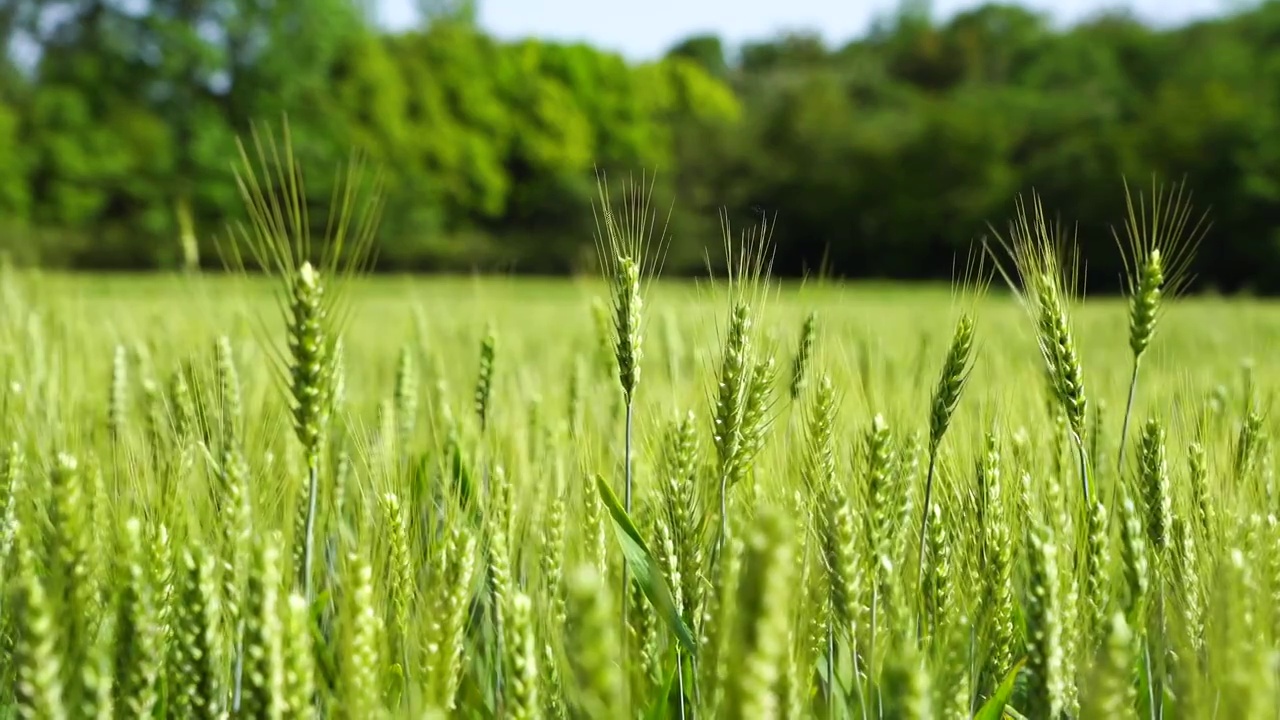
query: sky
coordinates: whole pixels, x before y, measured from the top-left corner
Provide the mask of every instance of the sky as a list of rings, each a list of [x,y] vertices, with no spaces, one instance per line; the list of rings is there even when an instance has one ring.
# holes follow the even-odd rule
[[[656,58],[678,41],[694,34],[708,32],[720,35],[729,45],[771,37],[784,30],[820,30],[830,44],[840,44],[864,33],[875,16],[893,12],[898,0],[478,0],[481,26],[501,38],[533,36],[556,40],[581,41],[620,52],[633,60]],[[1142,18],[1164,26],[1228,11],[1243,0],[1023,0],[1022,5],[1048,11],[1058,23],[1072,23],[1107,8],[1126,7]],[[414,0],[379,0],[381,21],[394,29],[415,23]],[[982,3],[971,0],[933,0],[934,17],[947,18],[956,12]]]

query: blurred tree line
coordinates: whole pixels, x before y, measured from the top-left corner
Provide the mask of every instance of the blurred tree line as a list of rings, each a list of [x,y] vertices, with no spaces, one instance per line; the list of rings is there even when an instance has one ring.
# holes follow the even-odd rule
[[[1202,286],[1280,292],[1280,0],[1272,0],[1228,16],[1172,29],[1155,29],[1115,12],[1066,29],[1015,5],[990,4],[939,23],[911,3],[844,47],[827,47],[816,36],[786,35],[729,52],[717,37],[689,37],[658,61],[635,64],[587,45],[497,40],[476,29],[469,0],[427,0],[421,28],[393,34],[374,29],[367,0],[8,0],[0,8],[0,190],[0,249],[20,262],[79,268],[173,268],[195,259],[217,268],[216,246],[243,212],[231,168],[253,122],[275,123],[286,113],[317,204],[330,198],[335,163],[358,147],[386,171],[387,205],[380,236],[380,267],[401,270],[473,269],[557,273],[591,269],[596,173],[658,172],[654,198],[663,217],[671,204],[668,273],[700,271],[719,245],[721,207],[738,225],[776,214],[777,270],[787,273],[825,271],[849,277],[946,278],[971,241],[1009,219],[1018,193],[1036,189],[1050,209],[1078,228],[1093,285],[1114,285],[1121,265],[1110,230],[1124,219],[1123,179],[1149,192],[1152,179],[1187,180],[1198,208],[1211,208],[1214,225],[1195,268]]]

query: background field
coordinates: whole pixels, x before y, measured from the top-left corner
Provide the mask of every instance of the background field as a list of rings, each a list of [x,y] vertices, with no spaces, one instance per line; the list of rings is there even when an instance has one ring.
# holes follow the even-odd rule
[[[498,278],[422,278],[407,276],[360,280],[352,289],[353,309],[347,340],[351,388],[373,399],[388,390],[400,351],[407,347],[418,353],[429,372],[443,372],[460,403],[471,389],[480,340],[488,323],[497,330],[507,362],[499,364],[499,391],[521,404],[537,394],[559,404],[567,388],[567,371],[576,359],[588,370],[598,367],[600,332],[593,315],[592,302],[608,300],[608,288],[602,282]],[[66,342],[103,351],[68,353],[71,377],[108,380],[112,349],[117,343],[149,345],[162,365],[206,349],[216,335],[230,333],[244,354],[260,353],[263,321],[275,333],[283,331],[274,282],[260,279],[139,275],[82,276],[51,274],[27,280],[27,293],[41,308],[68,324]],[[881,409],[903,413],[902,421],[922,419],[959,307],[947,285],[787,282],[780,285],[767,306],[764,325],[783,361],[793,352],[805,313],[817,311],[822,326],[821,366],[837,378],[852,412],[865,412],[870,405],[859,372],[869,362]],[[1161,322],[1161,338],[1144,360],[1143,406],[1164,407],[1179,393],[1207,393],[1218,385],[1235,386],[1244,361],[1259,363],[1260,384],[1266,386],[1266,357],[1280,338],[1280,306],[1266,300],[1199,297],[1176,301]],[[648,352],[639,402],[703,410],[728,306],[713,282],[659,281],[646,302]],[[980,310],[980,356],[969,398],[1014,405],[1020,423],[1038,420],[1044,404],[1040,363],[1027,316],[998,281]],[[1112,407],[1123,403],[1130,372],[1126,302],[1121,298],[1087,299],[1075,317],[1090,395]],[[968,407],[961,416],[977,415],[977,407]],[[591,375],[604,384],[602,371]]]

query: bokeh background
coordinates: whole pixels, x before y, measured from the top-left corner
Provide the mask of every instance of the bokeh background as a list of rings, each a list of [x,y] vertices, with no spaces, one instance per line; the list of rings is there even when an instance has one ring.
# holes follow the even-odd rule
[[[379,270],[564,274],[594,271],[592,204],[599,172],[656,176],[655,203],[671,210],[666,275],[697,274],[718,257],[721,208],[738,225],[776,216],[776,272],[785,276],[821,272],[845,278],[947,279],[973,240],[1008,221],[1019,193],[1039,191],[1048,209],[1077,227],[1092,293],[1116,288],[1121,262],[1111,230],[1125,219],[1124,179],[1136,189],[1185,178],[1198,210],[1210,209],[1213,224],[1195,264],[1197,290],[1280,292],[1280,2],[1171,1],[1118,10],[1080,0],[1056,4],[760,2],[616,3],[426,0],[4,0],[0,10],[0,251],[14,263],[67,270],[221,268],[217,246],[244,211],[235,183],[236,142],[256,124],[277,131],[285,115],[318,209],[330,198],[336,164],[358,148],[386,172],[386,206],[380,231]]]

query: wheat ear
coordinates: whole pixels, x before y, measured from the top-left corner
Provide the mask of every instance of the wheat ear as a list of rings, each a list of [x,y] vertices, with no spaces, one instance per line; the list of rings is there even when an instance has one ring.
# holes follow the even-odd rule
[[[308,602],[314,599],[311,570],[314,556],[314,536],[322,444],[327,433],[329,417],[340,396],[341,374],[338,369],[340,337],[351,313],[345,288],[354,277],[366,272],[375,259],[375,242],[383,203],[381,176],[375,173],[370,183],[363,159],[357,154],[338,174],[330,201],[326,229],[321,247],[314,247],[309,209],[310,201],[286,120],[280,141],[253,128],[252,138],[253,158],[243,141],[239,145],[240,164],[236,173],[237,186],[248,210],[249,224],[234,226],[231,244],[218,248],[230,270],[244,272],[247,259],[283,281],[279,304],[289,332],[286,352],[271,343],[275,370],[287,391],[298,441],[302,445],[308,468],[304,546],[300,574]]]
[[[1084,443],[1087,407],[1082,364],[1076,349],[1075,336],[1070,317],[1070,307],[1076,295],[1078,248],[1060,225],[1048,223],[1039,197],[1033,194],[1030,210],[1020,198],[1015,219],[1010,223],[1008,237],[997,236],[998,242],[1011,257],[1019,283],[996,261],[996,266],[1015,293],[1034,323],[1037,341],[1054,396],[1066,417],[1077,455],[1083,496],[1086,507],[1090,506],[1092,495]]]
[[[1152,339],[1159,319],[1167,306],[1167,302],[1181,292],[1191,280],[1190,265],[1201,240],[1209,228],[1207,212],[1191,223],[1190,196],[1182,183],[1167,189],[1154,185],[1149,210],[1145,197],[1139,196],[1136,204],[1126,181],[1125,188],[1127,215],[1124,240],[1113,230],[1113,235],[1120,249],[1124,264],[1128,300],[1129,342],[1133,357],[1132,369],[1117,458],[1118,472],[1122,472],[1132,411],[1136,398],[1141,362]]]
[[[939,449],[952,420],[972,370],[976,321],[976,303],[984,297],[991,277],[985,271],[982,254],[971,255],[961,285],[961,293],[968,296],[968,306],[959,316],[937,385],[931,399],[929,419],[929,453],[920,530],[918,571],[922,578],[925,571],[926,541],[931,511],[932,494]]]

